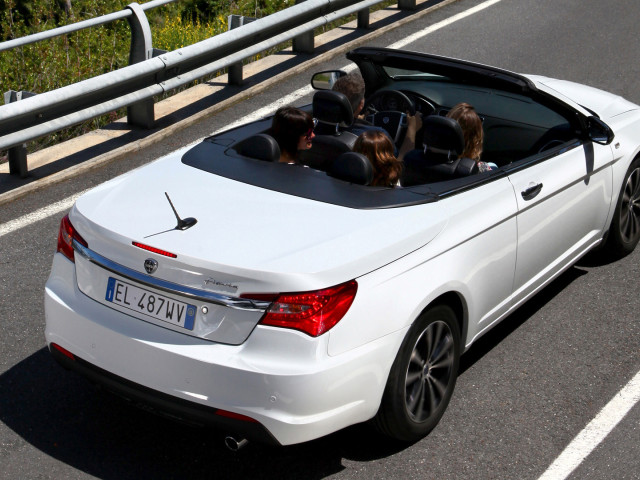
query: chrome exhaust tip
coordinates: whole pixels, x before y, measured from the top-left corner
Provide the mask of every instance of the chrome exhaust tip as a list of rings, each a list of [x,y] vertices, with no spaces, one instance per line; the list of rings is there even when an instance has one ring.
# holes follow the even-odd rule
[[[225,445],[230,451],[237,452],[248,444],[248,440],[243,438],[239,440],[231,436],[227,436],[224,441]]]

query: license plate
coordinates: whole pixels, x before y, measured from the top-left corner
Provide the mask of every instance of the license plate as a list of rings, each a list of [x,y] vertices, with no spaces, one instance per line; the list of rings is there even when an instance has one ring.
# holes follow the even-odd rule
[[[119,305],[123,307],[151,317],[155,319],[170,323],[193,331],[196,312],[196,306],[178,301],[165,296],[122,281],[109,276],[105,299],[109,302]]]

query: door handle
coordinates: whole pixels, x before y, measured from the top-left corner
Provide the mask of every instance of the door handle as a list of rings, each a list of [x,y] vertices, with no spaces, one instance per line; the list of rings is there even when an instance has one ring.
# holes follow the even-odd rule
[[[541,184],[532,185],[520,193],[525,201],[531,200],[537,196],[540,192],[543,186],[542,182]]]

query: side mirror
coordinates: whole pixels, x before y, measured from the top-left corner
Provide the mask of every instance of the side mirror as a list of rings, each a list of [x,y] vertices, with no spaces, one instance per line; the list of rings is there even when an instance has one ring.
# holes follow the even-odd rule
[[[605,124],[602,120],[594,116],[591,116],[586,119],[587,133],[589,139],[594,142],[599,144],[606,145],[610,144],[614,138],[614,133],[609,126]]]
[[[311,83],[312,87],[317,90],[331,90],[336,81],[341,77],[345,76],[346,72],[339,70],[333,70],[331,71],[325,71],[316,73],[312,76]]]

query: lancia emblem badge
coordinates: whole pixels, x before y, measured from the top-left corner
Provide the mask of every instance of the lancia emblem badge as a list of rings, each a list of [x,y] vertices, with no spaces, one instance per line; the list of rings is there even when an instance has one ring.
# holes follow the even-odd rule
[[[384,124],[388,124],[390,120],[389,117],[383,117],[383,122]]]
[[[155,260],[150,258],[145,260],[144,265],[145,270],[148,274],[152,274],[156,271],[158,266],[158,262]]]

